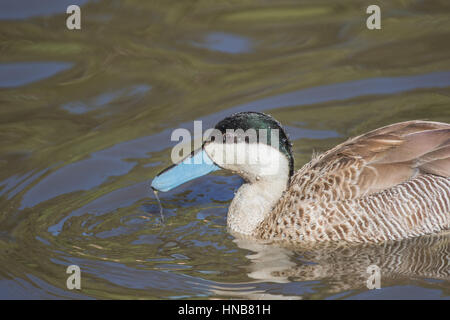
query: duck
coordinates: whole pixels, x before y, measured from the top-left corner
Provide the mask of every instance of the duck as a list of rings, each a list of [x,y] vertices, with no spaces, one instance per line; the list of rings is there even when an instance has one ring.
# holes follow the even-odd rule
[[[259,112],[247,111],[232,114],[217,123],[212,133],[199,148],[180,161],[159,173],[152,181],[151,186],[154,191],[168,191],[186,182],[218,170],[226,170],[243,178],[244,182],[238,189],[228,208],[227,227],[229,232],[254,240],[296,243],[340,242],[361,243],[379,243],[399,240],[437,233],[450,228],[450,124],[423,120],[413,120],[391,124],[348,139],[322,154],[314,154],[311,160],[295,172],[291,141],[280,122],[270,115]]]

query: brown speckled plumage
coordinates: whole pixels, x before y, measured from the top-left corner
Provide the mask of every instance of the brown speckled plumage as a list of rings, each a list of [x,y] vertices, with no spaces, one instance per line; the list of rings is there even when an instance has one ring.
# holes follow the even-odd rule
[[[386,126],[349,140],[315,158],[293,175],[285,192],[269,214],[255,230],[254,236],[261,239],[284,240],[293,242],[343,240],[354,242],[377,242],[402,239],[436,232],[450,228],[450,124],[425,121],[409,121]]]

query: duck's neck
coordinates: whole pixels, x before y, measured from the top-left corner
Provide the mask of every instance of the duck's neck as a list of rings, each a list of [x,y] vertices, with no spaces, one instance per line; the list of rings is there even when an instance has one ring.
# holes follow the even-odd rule
[[[288,157],[275,146],[269,145],[262,143],[246,143],[241,142],[233,144],[228,144],[210,143],[205,146],[205,150],[210,158],[218,165],[239,175],[247,182],[240,187],[231,203],[228,211],[227,224],[230,231],[252,236],[258,226],[270,212],[282,195],[287,186],[289,180],[291,169],[291,162]]]
[[[288,179],[288,173],[267,179],[261,178],[257,181],[249,182],[244,184],[239,188],[232,201],[228,211],[227,222],[228,227],[231,231],[246,235],[251,236],[257,227],[270,212],[275,205],[279,200],[287,187]]]

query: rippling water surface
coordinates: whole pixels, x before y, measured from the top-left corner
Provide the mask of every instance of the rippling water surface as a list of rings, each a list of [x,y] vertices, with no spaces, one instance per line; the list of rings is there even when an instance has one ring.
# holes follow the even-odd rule
[[[309,160],[313,151],[324,151],[349,137],[399,120],[422,119],[450,122],[450,6],[449,1],[381,1],[383,30],[371,31],[365,27],[367,1],[301,1],[291,2],[243,1],[56,1],[6,0],[0,6],[0,298],[244,298],[305,299],[450,298],[450,233],[373,246],[325,246],[313,248],[281,248],[236,239],[226,231],[226,209],[242,179],[220,172],[202,178],[160,195],[166,219],[161,223],[158,204],[148,185],[154,175],[170,164],[171,133],[174,128],[192,128],[193,120],[202,120],[205,129],[232,112],[249,110],[269,112],[284,124],[293,142],[297,169]],[[65,26],[65,6],[76,3],[82,7],[82,31],[68,31]],[[66,289],[66,267],[73,264],[80,266],[82,274],[81,290]],[[381,267],[381,290],[367,290],[367,269],[372,263]]]

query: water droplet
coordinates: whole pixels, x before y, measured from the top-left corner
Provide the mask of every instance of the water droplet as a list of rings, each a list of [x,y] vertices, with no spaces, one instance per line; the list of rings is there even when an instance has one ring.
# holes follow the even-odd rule
[[[158,191],[153,189],[153,191],[159,205],[160,209],[161,223],[165,222],[164,221],[163,209],[162,205],[158,196]]]

